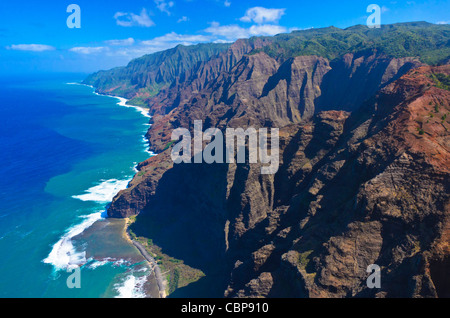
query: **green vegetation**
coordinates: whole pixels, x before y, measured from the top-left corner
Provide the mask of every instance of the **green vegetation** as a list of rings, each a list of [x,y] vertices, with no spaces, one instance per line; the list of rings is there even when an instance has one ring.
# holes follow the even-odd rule
[[[175,141],[171,141],[167,144],[163,150],[164,151],[168,149],[176,142],[177,142],[176,139]]]
[[[169,83],[159,83],[157,82],[153,84],[153,85],[141,88],[135,93],[138,95],[131,99],[128,103],[135,106],[139,106],[146,107],[147,105],[147,99],[156,96],[161,90],[169,85]]]
[[[166,275],[168,290],[166,290],[169,294],[173,293],[176,289],[187,286],[189,284],[197,281],[206,275],[201,271],[184,264],[183,260],[176,259],[162,252],[161,248],[154,244],[153,240],[151,239],[140,236],[137,237],[129,227],[128,230],[130,237],[134,236],[133,239],[140,243],[155,260],[160,268],[163,275]]]
[[[130,237],[132,240],[136,240],[137,238],[136,234],[132,231],[130,229],[128,232]]]
[[[174,263],[179,264],[181,263],[181,260],[173,259],[168,260]]]
[[[100,71],[87,77],[83,82],[98,88],[102,91],[108,91],[109,94],[131,98],[130,103],[137,106],[146,106],[146,99],[155,95],[163,88],[168,86],[176,80],[183,81],[183,79],[180,75],[190,70],[200,62],[208,60],[229,48],[230,44],[219,44],[211,43],[209,44],[201,44],[190,46],[179,45],[171,49],[147,55],[133,60],[125,67],[119,67],[106,71]]]
[[[307,251],[299,252],[298,264],[300,268],[304,270],[306,274],[306,278],[310,280],[314,280],[317,274],[314,269],[311,262],[311,255],[313,252],[313,250],[305,250]]]
[[[430,77],[435,83],[435,86],[442,89],[449,90],[450,90],[450,76],[445,74],[439,73],[435,74],[431,74]]]
[[[416,241],[418,240],[414,241],[414,247],[413,254],[416,254],[420,252],[421,250],[421,246],[420,241]]]
[[[173,293],[179,286],[180,274],[180,272],[178,268],[175,268],[173,272],[173,274],[168,276],[167,280],[169,283],[169,294]]]
[[[441,63],[450,56],[450,48],[448,44],[450,29],[449,25],[436,25],[423,22],[403,23],[389,25],[384,25],[379,29],[370,29],[362,25],[341,29],[333,27],[296,31],[290,34],[281,34],[267,40],[272,39],[273,44],[265,47],[261,50],[270,56],[284,60],[297,56],[308,55],[317,55],[333,60],[342,56],[347,53],[355,53],[374,50],[392,57],[418,57],[422,62],[432,65]]]
[[[313,251],[311,250],[309,250],[302,253],[300,253],[299,258],[299,265],[303,268],[305,269],[308,265],[310,261],[309,257]]]

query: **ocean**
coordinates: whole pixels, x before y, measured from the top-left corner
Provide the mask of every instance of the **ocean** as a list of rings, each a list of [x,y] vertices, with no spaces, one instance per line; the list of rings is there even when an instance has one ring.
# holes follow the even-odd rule
[[[116,193],[127,186],[135,172],[136,164],[151,156],[144,135],[149,127],[149,120],[141,108],[123,107],[126,100],[95,94],[93,87],[77,84],[83,79],[83,75],[28,77],[0,80],[0,263],[0,297],[41,298],[54,298],[141,297],[150,296],[153,289],[149,267],[137,250],[123,235],[125,221],[106,218],[106,208]],[[81,268],[79,276],[80,288],[73,288],[68,282],[77,267]]]

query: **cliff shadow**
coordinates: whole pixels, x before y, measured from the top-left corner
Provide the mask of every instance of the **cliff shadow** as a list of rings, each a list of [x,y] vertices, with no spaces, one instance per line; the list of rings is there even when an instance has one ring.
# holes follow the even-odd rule
[[[163,253],[178,259],[183,260],[186,265],[200,269],[206,273],[215,271],[223,258],[225,250],[224,232],[226,216],[225,202],[227,187],[227,180],[228,164],[178,164],[163,174],[157,187],[146,208],[137,216],[136,221],[130,228],[136,235],[152,239],[154,244],[161,248]]]

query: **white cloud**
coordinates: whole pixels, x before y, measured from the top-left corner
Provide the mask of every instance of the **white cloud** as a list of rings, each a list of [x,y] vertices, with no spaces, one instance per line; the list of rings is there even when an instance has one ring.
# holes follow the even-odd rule
[[[75,47],[70,49],[69,50],[69,51],[81,54],[85,54],[86,55],[100,53],[107,49],[104,47]]]
[[[231,2],[227,0],[225,0],[224,5],[226,7],[230,7],[231,6]]]
[[[179,44],[188,45],[211,41],[211,37],[203,35],[183,35],[172,32],[165,35],[151,39],[151,40],[142,41],[141,44],[145,46],[152,46],[156,47],[161,46],[161,47],[177,45]]]
[[[254,25],[248,29],[251,36],[260,36],[258,35],[272,36],[277,34],[284,33],[288,32],[288,30],[284,27],[277,25],[269,25],[267,24],[263,25]]]
[[[248,28],[243,28],[237,25],[226,25],[222,26],[217,22],[213,22],[210,27],[204,30],[205,32],[209,33],[216,38],[214,42],[223,41],[234,41],[241,38],[248,38],[254,36],[272,36],[281,33],[285,33],[290,31],[286,28],[278,25],[265,24],[259,25],[254,25]]]
[[[36,52],[50,51],[55,50],[55,47],[47,45],[39,44],[20,44],[16,45],[13,45],[5,47],[9,50],[29,51]]]
[[[241,38],[248,38],[254,36],[272,36],[277,34],[291,32],[297,28],[289,28],[276,24],[284,14],[285,9],[267,9],[259,7],[248,9],[244,18],[240,18],[243,21],[252,23],[245,27],[237,24],[225,25],[221,25],[217,22],[212,22],[208,28],[201,30],[196,34],[180,34],[172,32],[156,37],[147,40],[139,41],[132,38],[124,39],[116,39],[104,41],[105,46],[96,46],[75,47],[69,50],[84,55],[93,54],[101,54],[105,57],[112,57],[116,60],[125,62],[144,55],[166,50],[181,44],[186,46],[201,43],[229,43]],[[132,13],[127,13],[117,12],[115,16],[118,25],[127,26],[150,26],[155,24],[148,17],[147,11],[144,8],[139,16]],[[171,13],[167,10],[175,5],[167,0],[154,0],[160,10],[169,14]],[[177,20],[179,23],[189,21],[188,16],[183,16]],[[229,0],[222,0],[224,4],[232,5]]]
[[[209,35],[198,35],[180,34],[173,32],[155,38],[138,42],[131,46],[124,47],[120,47],[120,49],[109,48],[105,52],[106,55],[111,56],[118,56],[125,57],[130,59],[140,57],[146,54],[149,54],[169,49],[181,44],[186,46],[201,43],[213,42],[215,38],[214,38]]]
[[[450,21],[438,21],[440,22],[436,22],[436,24],[449,24],[450,22]]]
[[[131,38],[119,40],[109,40],[104,42],[108,45],[115,46],[127,46],[132,45],[136,42],[135,41],[134,39],[130,37]]]
[[[131,27],[135,26],[148,27],[155,25],[153,21],[149,17],[145,8],[144,7],[141,11],[140,15],[139,15],[132,13],[117,12],[114,16],[114,18],[116,21],[117,25],[125,27]]]
[[[185,22],[189,21],[189,18],[185,16],[181,17],[177,22],[178,23]]]
[[[216,37],[222,37],[228,40],[232,40],[241,38],[245,38],[249,36],[248,30],[237,25],[226,25],[222,26],[217,22],[213,22],[210,27],[209,27],[204,31],[211,34]]]
[[[278,22],[285,13],[285,9],[269,9],[262,7],[254,7],[247,10],[245,16],[240,19],[241,21],[246,22],[254,22],[258,24],[273,23]]]
[[[174,3],[173,1],[159,0],[154,0],[155,3],[157,8],[162,12],[166,12],[169,16],[171,13],[169,10],[170,7],[171,9],[174,5]]]
[[[214,40],[213,43],[220,44],[229,43],[233,43],[233,42],[232,40],[218,39],[216,40]]]

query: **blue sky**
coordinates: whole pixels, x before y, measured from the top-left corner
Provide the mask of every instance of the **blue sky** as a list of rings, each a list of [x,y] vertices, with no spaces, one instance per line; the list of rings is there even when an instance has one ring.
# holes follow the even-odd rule
[[[381,23],[386,24],[399,22],[424,21],[435,23],[449,23],[450,1],[436,0],[432,1],[416,0],[407,1],[393,0],[348,1],[257,0],[109,0],[28,0],[26,1],[0,1],[0,74],[46,72],[90,72],[127,64],[132,58],[173,47],[179,44],[191,44],[207,42],[229,42],[256,35],[273,35],[299,29],[326,27],[331,25],[342,28],[358,24],[365,24],[370,13],[366,12],[367,5],[374,3],[382,8]],[[68,28],[66,22],[69,15],[66,8],[71,4],[77,4],[81,10],[81,28]]]

